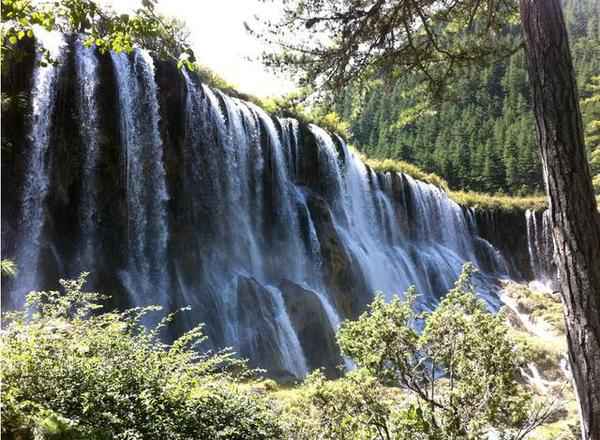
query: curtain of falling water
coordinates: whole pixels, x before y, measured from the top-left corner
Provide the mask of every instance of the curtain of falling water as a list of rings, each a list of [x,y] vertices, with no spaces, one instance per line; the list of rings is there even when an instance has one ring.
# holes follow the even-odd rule
[[[550,214],[549,210],[544,210],[543,212],[527,210],[525,214],[526,216],[528,249],[533,273],[535,280],[541,288],[553,290],[557,287],[557,277],[558,273],[554,261],[554,249],[553,240],[550,228]]]
[[[43,245],[43,236],[45,203],[49,188],[48,151],[51,141],[52,119],[56,105],[57,81],[64,64],[65,43],[62,35],[36,29],[36,61],[33,73],[32,95],[32,109],[29,139],[27,146],[26,166],[22,196],[19,241],[15,260],[18,268],[18,273],[10,297],[12,307],[21,307],[28,292],[39,287],[38,274],[40,263],[40,252]],[[57,64],[42,65],[44,55],[42,49],[47,50],[50,56]]]
[[[422,296],[423,307],[434,307],[441,294],[451,287],[466,260],[478,264],[478,253],[484,252],[499,275],[505,266],[495,248],[476,235],[472,214],[451,201],[442,190],[406,176],[374,172],[363,164],[342,141],[316,126],[309,126],[303,135],[315,137],[318,169],[309,170],[319,178],[318,190],[302,181],[301,171],[307,139],[301,139],[299,122],[289,118],[273,118],[254,105],[209,89],[184,72],[185,92],[180,115],[183,120],[181,151],[182,218],[175,229],[168,220],[166,203],[168,199],[164,157],[165,146],[159,129],[159,96],[152,57],[138,49],[132,55],[110,54],[116,83],[121,159],[127,213],[126,243],[127,263],[120,271],[120,279],[129,294],[130,305],[191,305],[193,311],[178,318],[185,328],[204,321],[208,348],[232,347],[256,365],[269,369],[274,366],[297,378],[308,373],[310,355],[296,325],[288,305],[290,284],[309,298],[315,298],[324,316],[323,329],[336,329],[344,317],[326,275],[327,260],[320,221],[311,210],[310,197],[322,197],[331,216],[331,232],[352,266],[352,273],[365,282],[365,302],[377,289],[389,298],[415,284]],[[36,273],[44,215],[44,199],[48,186],[45,158],[60,67],[35,68],[33,94],[34,113],[23,200],[23,235],[30,238],[20,243],[17,259]],[[99,124],[97,97],[99,84],[98,59],[92,50],[75,44],[76,92],[84,152],[80,207],[80,268],[88,271],[97,239],[97,175]],[[21,289],[39,287],[35,278],[20,282]],[[492,290],[483,288],[480,293],[493,303]],[[170,243],[176,251],[166,251]]]
[[[123,280],[129,291],[134,305],[138,306],[156,303],[166,305],[169,301],[167,289],[168,284],[167,261],[166,257],[168,234],[166,218],[166,207],[167,195],[163,162],[163,148],[159,131],[159,111],[153,61],[146,51],[136,49],[131,56],[111,53],[117,82],[121,128],[121,137],[125,157],[124,165],[127,199],[128,231],[128,267],[122,274]]]
[[[97,238],[97,203],[98,193],[97,166],[99,155],[99,141],[100,131],[97,98],[99,83],[99,64],[94,48],[86,48],[79,39],[75,43],[75,64],[77,80],[77,94],[78,114],[80,125],[83,153],[83,167],[81,181],[80,220],[81,226],[80,237],[80,257],[81,261],[79,267],[87,271],[92,271],[94,267],[94,250],[99,244]]]

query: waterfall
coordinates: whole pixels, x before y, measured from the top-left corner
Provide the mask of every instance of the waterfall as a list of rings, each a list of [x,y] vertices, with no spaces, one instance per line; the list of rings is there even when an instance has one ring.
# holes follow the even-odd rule
[[[73,106],[81,124],[80,173],[74,178],[68,167],[56,167],[57,183],[48,179],[47,157],[56,154],[50,143],[53,113],[71,111],[68,105],[56,107],[57,83],[63,65],[34,68],[32,95],[34,109],[23,180],[21,241],[17,243],[16,259],[24,266],[15,293],[8,293],[16,308],[24,290],[47,287],[44,280],[60,270],[46,271],[39,257],[42,244],[69,268],[94,270],[95,257],[102,256],[102,273],[93,289],[116,295],[120,306],[162,305],[169,310],[190,304],[191,312],[179,314],[171,333],[177,334],[203,322],[207,339],[201,348],[209,350],[231,347],[255,367],[266,368],[273,377],[296,380],[315,368],[323,367],[333,376],[344,361],[335,343],[335,332],[344,319],[355,318],[364,311],[377,290],[389,299],[415,285],[421,309],[433,309],[447,290],[452,287],[465,262],[471,261],[481,270],[474,280],[479,294],[494,308],[500,304],[497,294],[498,278],[507,276],[507,265],[497,249],[479,235],[473,212],[454,203],[443,190],[400,173],[376,172],[364,164],[348,147],[344,140],[318,127],[286,117],[272,117],[256,105],[211,89],[191,73],[171,69],[137,48],[133,53],[103,55],[74,41],[74,81],[64,81],[65,96],[73,96]],[[73,206],[80,232],[66,238],[57,233],[56,223],[65,217],[52,206],[43,206],[50,191],[65,207]],[[545,233],[530,214],[532,235]],[[113,110],[103,93],[116,96]]]
[[[399,227],[402,222],[393,206],[392,173],[377,175],[367,168],[347,147],[341,139],[337,139],[345,159],[343,167],[332,137],[319,127],[312,125],[311,129],[319,141],[321,147],[320,154],[327,156],[322,162],[327,169],[323,172],[330,189],[328,195],[336,217],[336,226],[340,235],[357,258],[357,262],[367,279],[370,290],[383,292],[387,297],[404,292],[409,286],[414,285],[431,307],[435,304],[440,295],[452,287],[466,261],[478,262],[474,250],[474,237],[469,226],[470,220],[459,205],[454,202],[441,190],[433,185],[417,181],[406,175],[402,177],[405,192],[410,195],[404,216],[411,215],[412,229],[404,231]]]
[[[100,134],[99,115],[96,98],[98,93],[99,81],[99,65],[94,48],[86,48],[79,39],[75,43],[75,65],[77,80],[77,93],[78,115],[81,126],[81,134],[83,154],[81,185],[80,208],[81,262],[79,266],[82,270],[92,271],[94,267],[94,250],[99,244],[97,238],[97,214],[98,192],[97,169],[99,154],[99,138]]]
[[[211,274],[209,283],[193,286],[183,282],[185,291],[194,291],[200,309],[208,308],[208,301],[227,319],[223,329],[223,340],[227,344],[241,351],[241,334],[254,331],[244,327],[239,317],[241,291],[231,281],[248,277],[266,287],[260,294],[270,297],[258,311],[266,315],[272,314],[277,323],[274,333],[274,339],[283,360],[283,366],[294,375],[300,377],[307,371],[303,353],[292,327],[280,292],[272,275],[272,253],[287,260],[286,277],[299,283],[305,282],[307,260],[300,237],[298,216],[293,201],[295,190],[288,177],[281,139],[272,119],[259,108],[193,83],[188,73],[184,73],[186,88],[186,119],[185,128],[186,186],[192,195],[189,214],[195,223],[203,218],[196,239],[198,255],[204,250],[205,255],[199,258]],[[263,184],[265,158],[274,161],[272,185],[279,188],[273,203],[278,221],[271,229],[271,249],[265,249],[265,189]],[[218,293],[202,300],[202,291]],[[203,243],[202,230],[208,237],[210,243]],[[261,145],[261,138],[267,139],[268,145]],[[202,151],[208,142],[210,150]],[[212,215],[203,217],[207,209]]]
[[[42,248],[44,245],[45,203],[49,188],[49,162],[47,153],[51,142],[52,132],[52,120],[56,105],[57,83],[64,61],[65,49],[62,35],[45,31],[40,28],[35,28],[36,54],[31,93],[32,100],[31,105],[30,131],[26,151],[26,168],[23,182],[19,236],[19,244],[15,258],[18,269],[18,273],[10,297],[10,306],[19,307],[24,304],[25,296],[29,291],[39,288],[39,268],[44,262],[40,261]],[[47,51],[50,58],[57,63],[46,65],[43,50]]]
[[[119,99],[121,132],[124,154],[124,169],[126,188],[128,225],[127,232],[128,268],[121,274],[130,293],[133,304],[137,306],[149,304],[151,300],[168,305],[167,254],[167,245],[168,235],[165,206],[167,198],[165,175],[163,164],[163,147],[159,131],[159,112],[153,60],[145,51],[136,49],[131,58],[125,54],[111,54],[116,77]]]
[[[558,281],[557,276],[558,272],[554,261],[554,249],[553,238],[550,226],[550,213],[547,209],[543,211],[537,211],[527,210],[525,214],[527,227],[527,241],[530,261],[536,287],[546,290],[556,290]]]

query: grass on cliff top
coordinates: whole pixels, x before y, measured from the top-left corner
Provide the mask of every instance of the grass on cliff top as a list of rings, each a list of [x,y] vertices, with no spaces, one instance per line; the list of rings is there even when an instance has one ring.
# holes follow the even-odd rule
[[[546,197],[542,195],[522,196],[511,196],[499,194],[489,194],[465,191],[449,191],[449,196],[460,205],[477,209],[490,210],[511,211],[532,209],[533,210],[541,210],[547,208],[547,201]]]
[[[547,205],[546,197],[541,195],[527,196],[511,196],[500,194],[495,195],[468,191],[458,191],[450,190],[447,181],[434,173],[428,173],[413,164],[398,160],[386,159],[376,159],[367,157],[364,153],[358,152],[356,148],[352,148],[353,153],[359,157],[364,163],[377,172],[403,173],[410,176],[415,179],[434,185],[447,192],[448,196],[457,203],[462,206],[477,209],[509,212],[513,211],[530,209],[537,210],[545,209]]]
[[[403,161],[388,159],[377,159],[367,158],[363,156],[363,161],[371,168],[375,171],[384,173],[389,172],[403,173],[410,176],[415,179],[432,184],[448,192],[448,184],[443,178],[433,173],[428,173],[422,170],[417,166]]]

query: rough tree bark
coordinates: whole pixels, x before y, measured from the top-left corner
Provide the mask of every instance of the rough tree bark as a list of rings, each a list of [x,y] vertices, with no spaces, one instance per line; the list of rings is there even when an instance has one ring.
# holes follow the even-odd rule
[[[560,0],[520,0],[521,18],[527,53],[529,81],[533,96],[533,104],[546,188],[548,193],[553,235],[558,261],[561,291],[564,308],[570,360],[580,407],[582,426],[582,438],[586,440],[600,440],[600,219],[592,189],[589,166],[586,156],[582,123],[574,72]]]

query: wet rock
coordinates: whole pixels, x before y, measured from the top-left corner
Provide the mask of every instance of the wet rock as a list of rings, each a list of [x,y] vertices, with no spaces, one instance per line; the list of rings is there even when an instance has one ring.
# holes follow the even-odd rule
[[[277,324],[277,308],[271,293],[253,278],[239,276],[237,290],[238,301],[237,310],[237,319],[239,327],[239,351],[240,357],[247,358],[250,368],[263,368],[267,370],[268,375],[281,382],[285,382],[291,379],[297,379],[293,373],[289,371],[281,357],[281,350],[279,346],[279,334],[280,328]]]
[[[398,219],[400,229],[405,237],[415,237],[415,215],[413,205],[413,196],[406,178],[402,173],[392,173],[392,194],[393,204],[396,211],[396,218]]]
[[[344,244],[337,232],[333,221],[330,208],[324,199],[315,195],[309,195],[308,200],[308,205],[317,233],[321,248],[325,281],[334,299],[337,308],[344,318],[356,319],[366,308],[373,298],[359,264],[356,258]]]
[[[323,180],[320,176],[319,157],[319,148],[315,137],[306,124],[300,124],[298,132],[298,158],[297,160],[298,166],[296,179],[298,183],[307,187],[318,193],[323,193]]]
[[[475,210],[475,216],[478,234],[497,248],[508,263],[509,276],[516,280],[529,280],[533,278],[528,249],[527,238],[527,229],[525,213],[521,210],[512,212]]]
[[[283,280],[279,286],[283,296],[287,312],[302,347],[309,369],[323,368],[325,373],[329,377],[335,377],[339,376],[340,371],[337,367],[342,364],[342,359],[335,339],[335,335],[321,301],[316,293],[306,289],[288,280]]]

